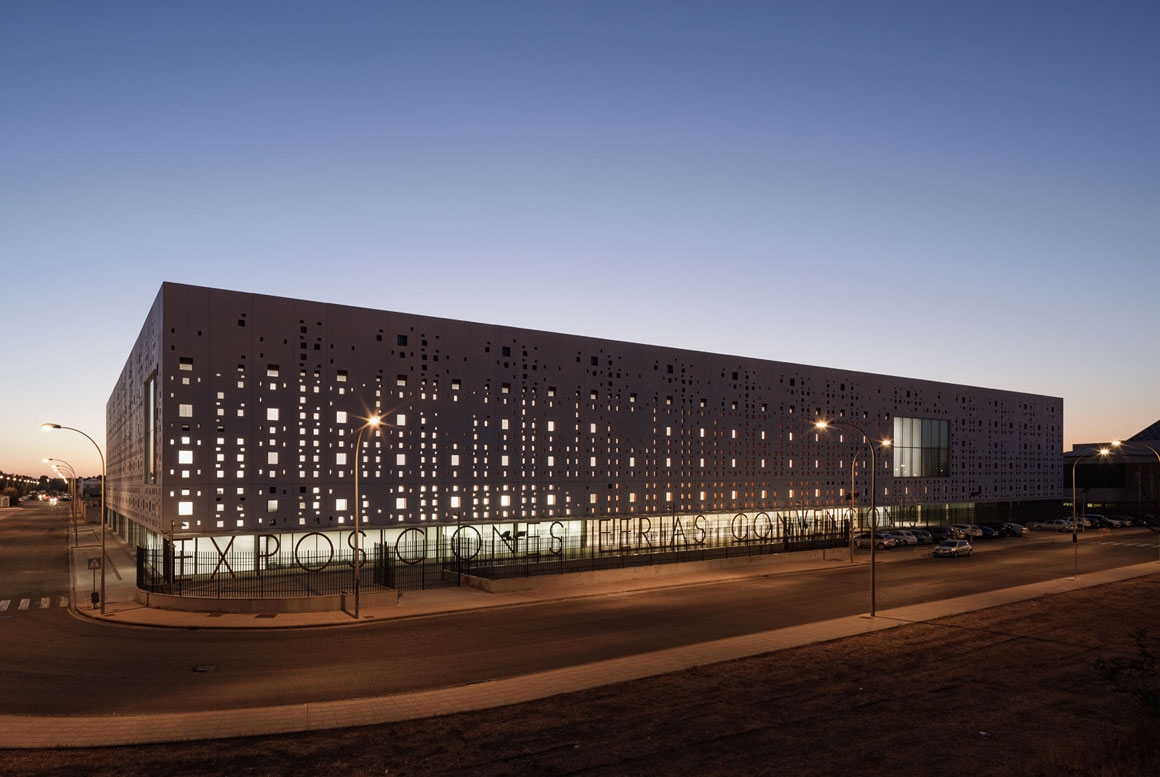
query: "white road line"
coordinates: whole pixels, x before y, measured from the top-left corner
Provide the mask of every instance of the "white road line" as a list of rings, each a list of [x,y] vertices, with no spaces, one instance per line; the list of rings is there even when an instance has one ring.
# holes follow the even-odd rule
[[[29,599],[21,599],[17,609],[20,611],[25,611],[29,609],[30,604],[31,600]]]
[[[59,606],[66,609],[69,605],[69,597],[65,596],[59,596]]]
[[[39,607],[42,609],[48,609],[51,605],[51,597],[41,597]]]
[[[11,600],[0,600],[0,612],[6,612],[10,606]]]

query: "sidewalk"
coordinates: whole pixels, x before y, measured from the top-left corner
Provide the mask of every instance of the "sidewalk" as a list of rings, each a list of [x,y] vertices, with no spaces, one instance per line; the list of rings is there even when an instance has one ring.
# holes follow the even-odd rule
[[[853,616],[475,684],[378,697],[242,709],[177,712],[163,714],[67,717],[0,715],[0,748],[87,747],[154,743],[279,734],[370,725],[492,708],[810,644],[848,637],[1160,572],[1160,561],[1067,578],[882,611],[875,617]],[[193,626],[243,628],[270,626],[262,621],[276,620],[279,628],[353,623],[348,614],[316,613],[269,617],[152,611],[132,603],[132,559],[124,546],[110,542],[108,547],[111,563],[107,572],[107,616],[89,615],[110,622],[189,628]],[[465,588],[407,593],[397,607],[370,608],[364,620],[405,617],[477,607],[500,606],[546,600],[532,592],[516,594],[487,594]],[[83,598],[92,582],[85,555],[100,544],[86,544],[82,533],[81,547],[73,552],[75,592]],[[672,584],[689,585],[729,579],[719,573],[671,577]],[[895,563],[905,557],[896,551],[879,556],[884,563]],[[834,560],[814,563],[813,567],[851,563]],[[787,563],[780,568],[787,572],[808,568]],[[624,583],[612,584],[613,590],[626,591]],[[600,591],[585,589],[582,595],[600,595]],[[557,590],[549,595],[566,599]]]

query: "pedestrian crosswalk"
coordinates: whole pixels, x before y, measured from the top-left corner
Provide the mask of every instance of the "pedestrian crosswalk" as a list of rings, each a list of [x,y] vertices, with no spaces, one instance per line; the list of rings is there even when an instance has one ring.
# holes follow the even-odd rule
[[[47,596],[20,598],[0,599],[0,613],[16,613],[55,608],[69,608],[69,596],[60,595],[56,596]]]

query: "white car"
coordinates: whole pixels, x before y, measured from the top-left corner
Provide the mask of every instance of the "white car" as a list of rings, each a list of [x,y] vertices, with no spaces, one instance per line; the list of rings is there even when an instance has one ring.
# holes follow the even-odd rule
[[[1032,528],[1036,530],[1065,532],[1063,531],[1072,531],[1072,522],[1070,519],[1063,518],[1034,524]]]
[[[974,549],[968,541],[960,539],[949,539],[943,541],[934,547],[932,554],[937,557],[942,556],[949,556],[953,557],[964,556],[970,556]]]
[[[891,529],[889,532],[900,544],[911,545],[915,545],[919,544],[918,537],[908,530]]]

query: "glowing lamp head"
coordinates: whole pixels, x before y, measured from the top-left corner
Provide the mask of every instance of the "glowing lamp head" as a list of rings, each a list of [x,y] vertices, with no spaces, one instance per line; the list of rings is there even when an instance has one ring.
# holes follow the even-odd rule
[[[880,442],[881,447],[888,448],[892,446],[892,440],[888,439],[885,439]]]
[[[821,420],[816,421],[814,425],[817,430],[823,430],[827,429],[829,425],[827,421]]]
[[[53,423],[45,423],[41,425],[42,430],[48,431],[61,428],[61,425]]]
[[[379,427],[382,423],[382,416],[378,414],[370,416],[367,420],[367,425],[373,427]]]

